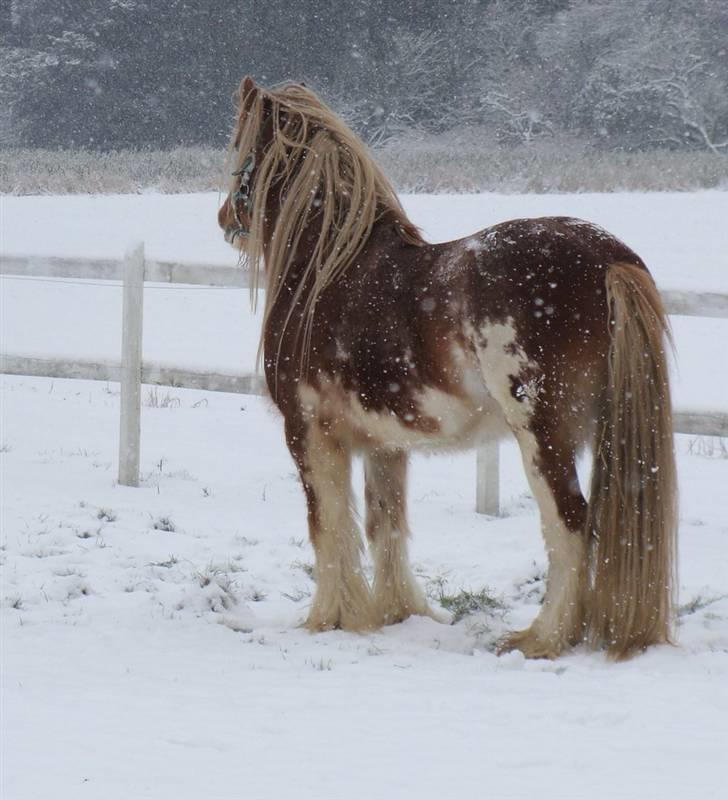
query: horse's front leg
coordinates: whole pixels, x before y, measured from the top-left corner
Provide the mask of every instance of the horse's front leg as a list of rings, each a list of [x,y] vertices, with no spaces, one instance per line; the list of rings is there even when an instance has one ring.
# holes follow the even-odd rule
[[[316,590],[305,626],[311,630],[318,631],[338,628],[355,631],[370,630],[378,625],[368,584],[361,567],[362,538],[352,510],[350,467],[351,455],[348,447],[314,420],[299,425],[289,421],[286,426],[288,446],[299,470],[307,501],[309,533],[315,556],[315,570]]]
[[[374,584],[374,601],[379,624],[390,624],[402,621],[413,614],[435,616],[428,605],[423,592],[410,569],[407,543],[409,532],[406,516],[406,485],[407,455],[400,451],[373,451],[365,455],[365,478],[366,532],[375,569]]]

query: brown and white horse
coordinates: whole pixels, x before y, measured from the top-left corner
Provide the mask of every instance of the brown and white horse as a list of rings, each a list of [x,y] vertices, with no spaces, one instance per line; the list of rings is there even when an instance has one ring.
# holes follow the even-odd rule
[[[428,244],[408,219],[391,186],[360,140],[308,87],[289,83],[267,91],[246,77],[240,88],[240,110],[233,140],[235,167],[232,189],[219,212],[219,224],[249,264],[253,288],[266,288],[261,350],[269,393],[284,417],[286,441],[300,474],[308,508],[308,525],[316,559],[316,591],[306,624],[311,629],[366,630],[416,614],[433,615],[407,561],[406,454],[413,448],[471,447],[484,439],[512,433],[520,446],[524,467],[539,510],[549,565],[544,603],[530,627],[504,637],[500,650],[520,649],[527,657],[555,657],[570,646],[584,641],[618,659],[669,639],[673,604],[676,496],[670,401],[666,361],[667,321],[655,284],[641,259],[623,243],[593,224],[566,217],[511,220],[452,243]],[[355,452],[365,461],[366,533],[374,565],[373,587],[362,574],[360,533],[351,507],[350,464]],[[585,445],[594,453],[588,502],[580,487],[574,459]]]

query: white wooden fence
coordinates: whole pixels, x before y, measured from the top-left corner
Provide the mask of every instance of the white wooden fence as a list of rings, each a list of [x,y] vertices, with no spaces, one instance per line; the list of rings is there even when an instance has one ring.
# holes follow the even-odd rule
[[[124,260],[15,256],[0,256],[0,275],[123,281],[122,350],[120,363],[86,361],[82,360],[32,358],[0,353],[0,373],[49,377],[84,379],[119,382],[121,387],[121,412],[119,458],[119,482],[137,487],[139,472],[141,385],[150,384],[249,394],[265,394],[265,385],[260,375],[212,373],[181,369],[142,362],[142,342],[144,282],[234,287],[248,287],[247,274],[241,268],[171,263],[146,260],[142,243],[129,247]],[[477,451],[476,511],[496,516],[500,510],[499,448],[496,442],[482,447]],[[669,314],[728,318],[728,294],[697,292],[663,291],[662,295]],[[696,435],[728,436],[728,413],[720,411],[700,412],[677,409],[674,415],[675,432]]]

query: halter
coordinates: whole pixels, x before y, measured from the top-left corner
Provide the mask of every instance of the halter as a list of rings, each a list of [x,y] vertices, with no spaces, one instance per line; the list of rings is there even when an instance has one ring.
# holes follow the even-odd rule
[[[232,173],[233,176],[240,176],[240,181],[238,189],[233,193],[231,198],[232,202],[233,216],[239,227],[232,234],[233,241],[236,236],[249,236],[250,230],[244,226],[238,214],[238,203],[241,201],[246,211],[250,214],[252,208],[250,178],[252,173],[255,168],[255,151],[252,151],[245,159],[240,168]]]

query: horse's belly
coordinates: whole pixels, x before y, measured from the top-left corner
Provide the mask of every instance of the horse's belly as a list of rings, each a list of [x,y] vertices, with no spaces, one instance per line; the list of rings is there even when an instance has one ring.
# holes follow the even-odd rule
[[[387,408],[376,411],[364,408],[355,396],[349,398],[346,416],[347,427],[352,431],[356,443],[361,446],[378,446],[407,449],[443,449],[471,447],[486,439],[498,439],[508,431],[501,409],[490,395],[485,394],[474,402],[472,398],[456,396],[427,386],[415,397],[412,411],[402,413]]]
[[[451,359],[448,380],[452,387],[450,391],[424,383],[396,384],[396,391],[373,383],[360,392],[344,389],[337,378],[323,379],[316,388],[309,385],[299,388],[304,413],[333,431],[356,448],[383,447],[401,449],[462,449],[475,446],[482,441],[501,438],[510,431],[500,406],[487,389],[477,361],[468,351],[454,346],[450,354]]]

